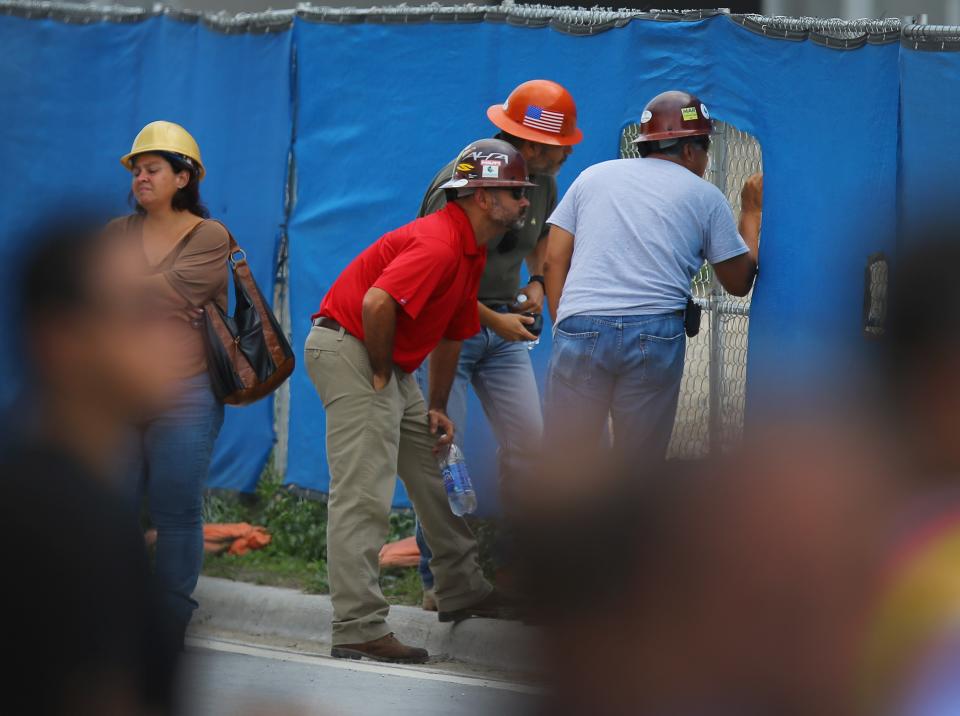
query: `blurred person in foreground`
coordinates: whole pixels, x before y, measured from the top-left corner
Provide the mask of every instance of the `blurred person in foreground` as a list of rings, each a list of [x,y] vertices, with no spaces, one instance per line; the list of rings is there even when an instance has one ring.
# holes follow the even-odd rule
[[[879,347],[884,361],[874,393],[887,399],[890,432],[904,451],[902,478],[903,499],[892,531],[885,568],[865,622],[858,695],[862,713],[901,716],[946,716],[960,713],[960,511],[960,318],[960,297],[956,289],[956,272],[960,262],[960,242],[955,221],[942,221],[900,237],[901,252],[891,266],[888,333]]]
[[[533,480],[518,538],[525,559],[529,599],[537,605],[544,632],[541,646],[549,693],[543,714],[593,714],[597,716],[850,716],[856,713],[853,684],[863,615],[873,593],[894,503],[895,458],[875,445],[871,431],[856,428],[862,416],[835,406],[785,420],[771,421],[750,436],[751,447],[740,454],[710,463],[611,464],[608,450],[553,461],[545,475]]]
[[[6,423],[0,467],[0,520],[6,532],[4,567],[9,579],[4,590],[6,658],[0,707],[4,713],[57,714],[160,714],[170,712],[177,650],[162,628],[141,533],[116,476],[130,423],[165,404],[171,389],[168,331],[152,317],[138,274],[136,258],[124,243],[106,239],[68,211],[69,224],[32,232],[25,243],[32,248],[19,273],[16,318],[21,323],[16,343],[26,374],[21,407]]]
[[[480,330],[477,294],[486,259],[487,243],[517,222],[529,206],[524,194],[530,185],[523,155],[502,139],[481,139],[465,147],[444,188],[451,193],[446,207],[385,234],[357,256],[338,277],[322,300],[305,344],[305,365],[326,412],[326,443],[330,480],[328,538],[329,576],[334,613],[331,654],[335,657],[421,664],[429,658],[426,650],[400,643],[386,622],[389,606],[380,589],[378,553],[387,538],[391,502],[397,475],[403,481],[433,553],[429,567],[435,576],[439,621],[456,622],[471,616],[499,617],[504,601],[486,580],[479,565],[477,541],[464,520],[451,512],[436,458],[454,440],[456,427],[446,412],[462,343]],[[428,403],[413,374],[431,354]]]
[[[708,166],[713,123],[705,104],[686,92],[670,91],[651,99],[643,112],[637,146],[641,157],[608,161],[589,167],[576,179],[549,218],[550,227],[544,273],[550,310],[555,319],[554,340],[544,400],[544,436],[546,450],[567,450],[571,445],[600,440],[610,415],[616,446],[645,459],[664,458],[674,424],[685,357],[685,321],[699,323],[699,309],[691,304],[691,281],[707,261],[721,285],[733,295],[744,296],[751,290],[756,275],[762,193],[761,177],[751,177],[744,186],[739,231],[724,193],[703,178]]]
[[[131,173],[131,196],[136,212],[112,222],[108,230],[122,234],[136,253],[144,283],[160,312],[168,318],[168,330],[172,344],[171,367],[178,379],[172,402],[162,411],[145,415],[138,423],[131,491],[139,498],[145,491],[151,523],[157,529],[155,570],[172,631],[180,633],[181,641],[197,603],[192,597],[203,563],[202,497],[210,467],[214,445],[224,420],[224,406],[213,393],[206,363],[202,306],[213,300],[225,311],[227,306],[229,235],[224,225],[211,219],[199,196],[199,184],[206,174],[197,143],[185,129],[171,122],[158,121],[148,124],[135,138],[131,151],[120,160]]]
[[[952,716],[960,712],[960,441],[956,438],[960,415],[960,303],[954,286],[960,247],[950,223],[900,238],[901,253],[891,266],[890,310],[884,338],[864,350],[862,383],[806,416],[791,404],[792,417],[754,421],[746,450],[706,466],[661,465],[639,482],[635,470],[595,468],[603,459],[583,454],[574,466],[558,466],[545,476],[553,501],[543,504],[544,487],[533,484],[524,542],[535,596],[543,603],[547,627],[544,648],[556,708],[547,713],[646,714],[795,714],[805,716]],[[589,594],[552,588],[571,566],[590,586]],[[555,526],[575,521],[592,535],[590,543],[562,543],[567,531]],[[594,477],[587,489],[580,478],[586,468]]]

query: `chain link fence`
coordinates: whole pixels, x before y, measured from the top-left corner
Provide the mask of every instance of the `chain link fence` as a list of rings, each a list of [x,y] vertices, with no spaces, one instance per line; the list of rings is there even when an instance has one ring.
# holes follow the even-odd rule
[[[701,457],[730,448],[740,441],[743,428],[749,318],[751,297],[739,298],[724,291],[715,278],[712,270],[706,263],[692,282],[692,296],[703,309],[703,318],[699,335],[688,340],[686,359],[677,415],[667,457],[688,459]],[[706,178],[723,191],[737,217],[740,210],[740,190],[748,177],[762,170],[760,145],[752,136],[722,122],[715,122],[716,130],[710,150],[710,164]],[[640,157],[632,141],[639,135],[639,124],[630,124],[623,130],[620,157]]]

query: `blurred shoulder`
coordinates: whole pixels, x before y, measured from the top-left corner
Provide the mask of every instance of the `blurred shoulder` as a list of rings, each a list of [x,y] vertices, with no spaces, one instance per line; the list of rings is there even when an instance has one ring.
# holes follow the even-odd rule
[[[131,214],[117,217],[109,221],[103,228],[103,233],[108,236],[116,236],[133,230],[142,220],[140,216],[136,214]]]

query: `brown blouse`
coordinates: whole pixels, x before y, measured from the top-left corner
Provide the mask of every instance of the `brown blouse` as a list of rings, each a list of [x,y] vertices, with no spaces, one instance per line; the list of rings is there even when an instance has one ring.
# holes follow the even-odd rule
[[[223,310],[227,310],[229,235],[224,226],[217,221],[203,220],[182,238],[159,263],[151,264],[143,251],[143,273],[150,275],[162,274],[181,297],[178,301],[163,291],[156,297],[161,311],[168,309],[172,312],[189,306],[200,307],[210,301],[215,301]],[[177,350],[178,361],[177,376],[184,378],[191,377],[206,371],[206,361],[202,323],[199,329],[177,316],[170,319],[171,338],[181,350]],[[142,217],[137,214],[115,220],[109,227],[124,230],[130,240],[138,241],[142,250]]]

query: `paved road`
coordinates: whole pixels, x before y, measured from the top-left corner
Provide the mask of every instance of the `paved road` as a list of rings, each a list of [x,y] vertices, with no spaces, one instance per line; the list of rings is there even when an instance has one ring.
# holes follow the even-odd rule
[[[374,716],[442,716],[528,716],[536,700],[533,690],[524,686],[450,672],[442,668],[386,665],[363,661],[338,660],[299,652],[214,639],[196,639],[191,642],[186,662],[183,694],[189,716],[268,716]]]

